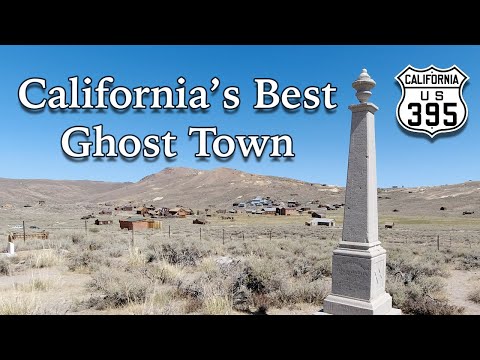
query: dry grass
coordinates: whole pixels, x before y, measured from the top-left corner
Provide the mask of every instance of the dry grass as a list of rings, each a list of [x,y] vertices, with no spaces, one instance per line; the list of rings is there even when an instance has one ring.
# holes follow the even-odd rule
[[[32,277],[31,281],[25,284],[15,284],[15,288],[21,291],[30,292],[46,291],[50,289],[52,285],[48,280],[37,278]]]
[[[213,295],[215,296],[210,296],[205,299],[203,303],[202,313],[209,315],[228,315],[232,313],[232,300],[227,296],[217,296]]]
[[[38,313],[38,305],[36,297],[33,295],[27,296],[23,295],[19,295],[12,298],[0,297],[0,315],[30,315]]]
[[[469,293],[468,298],[469,300],[474,302],[475,303],[480,304],[480,288],[476,288]]]
[[[7,256],[3,256],[1,257],[0,258],[0,276],[5,275],[7,276],[12,274],[12,269],[11,262],[10,258],[6,257]]]
[[[64,261],[63,255],[53,249],[44,249],[32,254],[29,260],[32,268],[43,268],[55,266],[62,265]]]
[[[170,264],[162,260],[157,263],[150,265],[148,269],[149,269],[148,276],[156,280],[161,284],[175,284],[177,280],[181,278],[184,274],[184,272],[180,266]]]
[[[444,293],[445,280],[448,276],[448,269],[446,264],[450,261],[448,256],[445,256],[446,252],[431,251],[430,249],[413,250],[399,246],[389,250],[387,261],[387,291],[391,293],[394,306],[399,307],[405,314],[432,315],[457,314],[462,313],[464,309],[450,304]]]

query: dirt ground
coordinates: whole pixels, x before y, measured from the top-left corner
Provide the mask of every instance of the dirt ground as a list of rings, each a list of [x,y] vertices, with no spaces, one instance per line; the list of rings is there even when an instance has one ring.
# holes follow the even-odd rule
[[[474,288],[478,288],[480,283],[480,271],[468,271],[451,269],[450,272],[450,276],[448,279],[446,289],[447,295],[452,304],[465,308],[465,314],[470,315],[476,315],[480,314],[480,304],[474,302],[468,299],[469,292]]]

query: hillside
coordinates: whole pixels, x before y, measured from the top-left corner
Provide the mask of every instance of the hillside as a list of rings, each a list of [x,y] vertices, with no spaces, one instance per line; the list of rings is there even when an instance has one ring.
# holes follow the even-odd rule
[[[0,178],[0,206],[7,204],[11,204],[24,205],[28,204],[33,205],[39,201],[44,200],[51,203],[76,203],[86,201],[90,201],[96,197],[109,191],[122,188],[130,183],[119,183],[79,180],[71,180],[19,179],[10,179]]]
[[[36,204],[40,200],[44,200],[51,204],[92,204],[108,202],[114,204],[121,205],[130,201],[139,204],[143,203],[169,207],[181,205],[199,209],[211,205],[222,208],[229,208],[233,202],[247,201],[257,196],[262,196],[284,201],[294,199],[302,203],[318,199],[321,203],[344,203],[344,187],[310,183],[288,178],[258,175],[227,168],[219,168],[212,170],[200,170],[188,168],[166,168],[160,172],[150,175],[135,183],[115,183],[92,181],[28,180],[0,179],[0,207],[9,204],[19,206]],[[475,211],[474,217],[480,216],[480,181],[471,181],[466,183],[431,187],[379,189],[379,208],[381,213],[387,214],[392,213],[394,209],[398,210],[398,215],[408,215],[442,216],[467,210]],[[442,206],[448,209],[444,211],[438,211]]]
[[[245,201],[258,196],[269,196],[275,199],[288,200],[293,198],[301,202],[319,199],[326,202],[334,202],[341,201],[344,196],[341,188],[333,186],[323,186],[319,184],[313,184],[292,179],[251,174],[232,169],[222,168],[207,171],[187,168],[167,168],[160,172],[146,177],[135,184],[131,184],[122,189],[115,189],[98,197],[102,201],[137,201],[155,204],[162,204],[170,207],[179,204],[192,207],[204,207],[210,205],[225,207],[231,206],[233,201]]]

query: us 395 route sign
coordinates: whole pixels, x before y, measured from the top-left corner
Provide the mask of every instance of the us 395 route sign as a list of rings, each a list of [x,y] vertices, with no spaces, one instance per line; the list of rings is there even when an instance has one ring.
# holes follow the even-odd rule
[[[428,134],[432,138],[437,134],[456,131],[465,124],[468,114],[468,109],[462,94],[463,87],[469,77],[455,65],[447,69],[442,69],[432,65],[427,68],[419,69],[409,65],[395,77],[402,87],[402,97],[397,106],[397,119],[401,126],[409,131]]]

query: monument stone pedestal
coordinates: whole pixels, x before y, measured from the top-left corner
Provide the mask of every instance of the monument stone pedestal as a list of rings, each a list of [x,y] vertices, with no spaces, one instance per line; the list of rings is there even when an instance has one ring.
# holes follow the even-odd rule
[[[333,252],[332,281],[332,293],[324,301],[324,312],[331,314],[354,314],[365,315],[388,314],[400,313],[400,310],[392,309],[392,298],[385,290],[386,251],[381,246],[379,242],[370,244],[362,244],[345,242],[341,241],[339,247]]]
[[[367,102],[371,95],[370,90],[375,86],[375,82],[368,74],[364,68],[359,77],[352,85],[357,91],[356,96],[360,103],[349,107],[352,112],[352,118],[344,217],[342,237],[338,248],[334,250],[332,262],[332,292],[324,301],[324,313],[331,314],[353,314],[366,315],[389,314],[400,314],[400,310],[392,308],[392,298],[385,290],[386,268],[386,251],[380,244],[378,237],[378,219],[375,132],[374,115],[378,108],[373,104]]]

